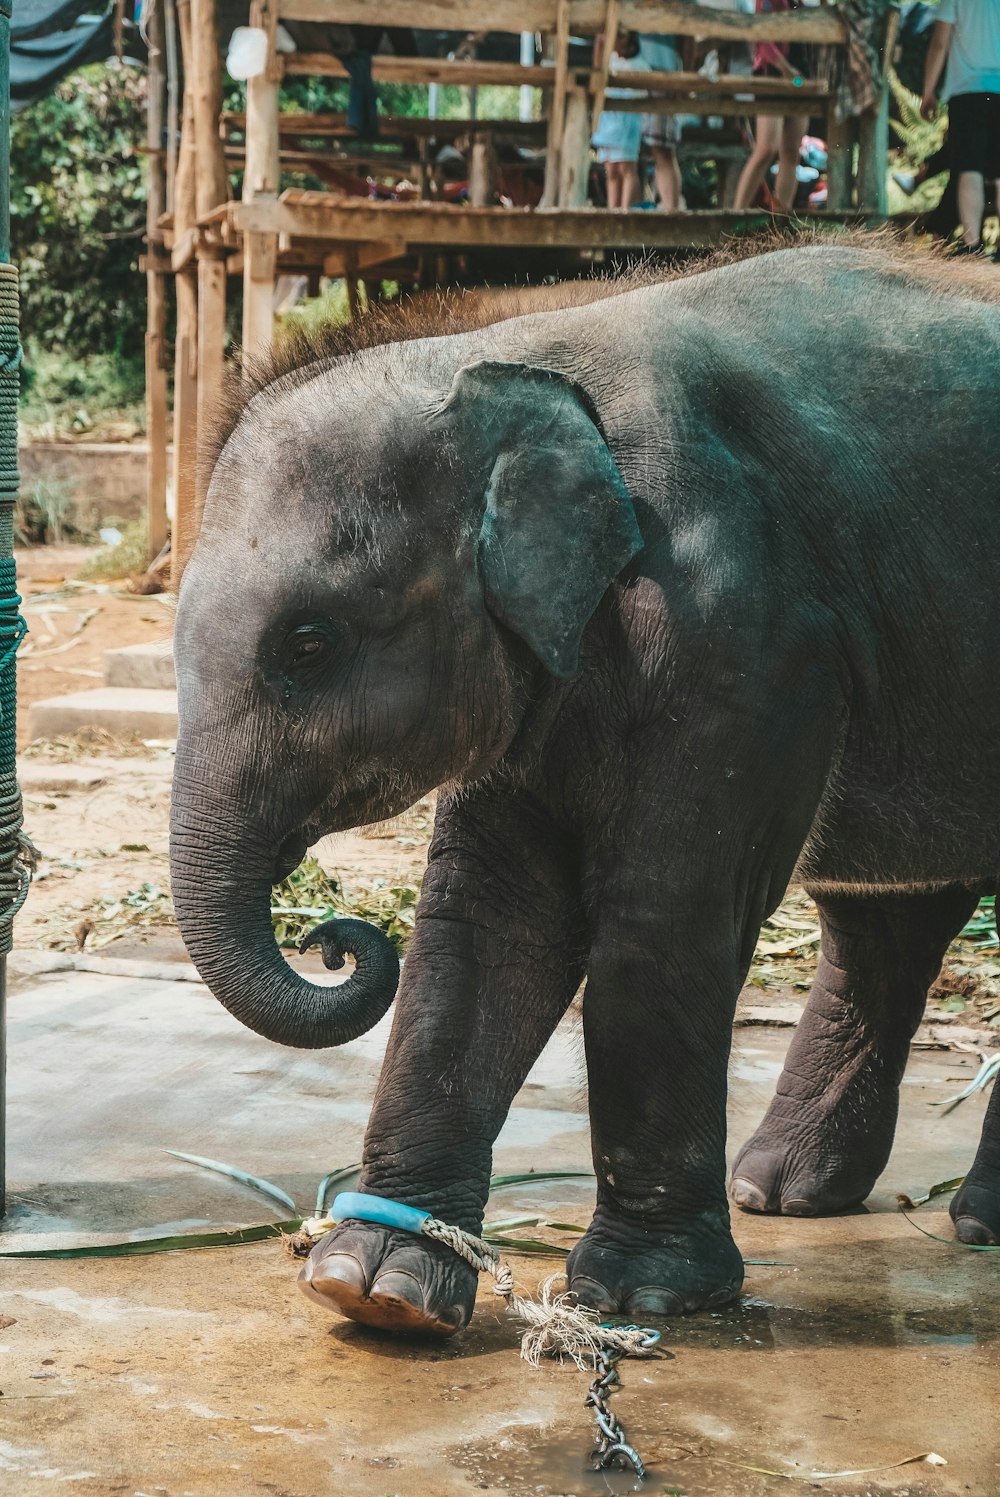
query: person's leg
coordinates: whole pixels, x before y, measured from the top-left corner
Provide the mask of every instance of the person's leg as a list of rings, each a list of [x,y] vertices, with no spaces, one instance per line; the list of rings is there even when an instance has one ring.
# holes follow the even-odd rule
[[[985,93],[971,92],[953,96],[949,102],[949,138],[952,159],[951,166],[953,179],[956,184],[956,204],[962,231],[962,243],[958,252],[977,250],[980,244],[985,205],[985,183],[987,176],[993,176],[992,128],[993,123],[992,96]]]
[[[638,166],[637,161],[627,161],[620,164],[621,174],[619,195],[620,199],[619,206],[623,209],[630,209],[637,197],[639,185]]]
[[[775,189],[775,197],[783,211],[790,212],[794,206],[797,182],[796,174],[800,154],[802,138],[808,126],[808,117],[794,114],[781,121],[777,179]]]
[[[617,208],[618,204],[618,179],[617,175],[619,163],[610,160],[605,163],[606,191],[606,205],[609,210]]]
[[[982,226],[985,204],[985,184],[983,176],[979,172],[963,171],[958,177],[957,199],[964,244],[971,247],[978,246],[981,241]]]
[[[680,202],[680,173],[676,153],[671,147],[658,146],[653,148],[655,178],[660,210],[664,212],[677,212]]]
[[[745,210],[752,207],[762,184],[766,173],[779,149],[781,133],[781,120],[771,116],[759,116],[756,122],[754,147],[741,173],[734,201],[734,209]]]

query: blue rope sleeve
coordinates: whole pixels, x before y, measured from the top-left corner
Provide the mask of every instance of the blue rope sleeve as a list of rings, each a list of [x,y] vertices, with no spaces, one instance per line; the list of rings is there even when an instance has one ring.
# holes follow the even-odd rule
[[[336,1195],[329,1215],[338,1222],[350,1219],[365,1221],[422,1235],[424,1222],[430,1218],[430,1212],[365,1193],[355,1192],[346,1192]]]

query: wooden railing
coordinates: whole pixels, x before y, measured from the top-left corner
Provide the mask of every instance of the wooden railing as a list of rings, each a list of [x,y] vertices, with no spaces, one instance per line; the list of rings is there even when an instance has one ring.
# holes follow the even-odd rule
[[[243,282],[243,344],[251,356],[267,349],[272,333],[272,290],[279,261],[321,268],[331,274],[400,256],[414,245],[632,246],[644,218],[652,245],[674,243],[667,217],[586,212],[591,129],[606,88],[619,82],[606,66],[572,66],[569,40],[623,28],[651,34],[698,37],[721,46],[765,41],[812,43],[824,48],[845,48],[847,29],[835,6],[754,15],[710,9],[689,0],[377,0],[252,0],[250,22],[267,36],[267,66],[248,83],[245,114],[222,116],[222,76],[215,0],[165,0],[168,12],[175,12],[184,54],[185,86],[182,131],[167,219],[178,295],[174,408],[177,514],[175,533],[176,575],[197,531],[206,478],[204,455],[222,374],[227,268],[238,264]],[[305,75],[348,76],[341,60],[326,52],[281,53],[275,45],[278,21],[369,25],[375,13],[380,26],[461,32],[537,32],[545,37],[545,65],[453,58],[379,56],[372,59],[375,82],[531,87],[542,91],[544,120],[520,128],[516,122],[407,120],[386,126],[419,145],[421,196],[428,181],[424,140],[468,133],[471,207],[459,209],[437,201],[375,203],[341,193],[280,192],[281,168],[321,160],[323,152],[302,147],[302,137],[334,140],[347,134],[342,117],[280,113],[282,79]],[[806,111],[826,117],[830,153],[829,202],[834,209],[848,209],[855,184],[858,208],[876,213],[884,208],[886,123],[884,107],[859,121],[859,174],[851,183],[855,128],[835,119],[832,100],[823,83],[725,74],[711,80],[697,73],[629,73],[619,81],[647,97],[616,99],[615,109],[730,117]],[[540,212],[512,213],[493,206],[494,137],[518,137],[545,140],[545,187]],[[708,243],[726,232],[727,214],[720,212],[685,219],[685,243]],[[227,203],[229,169],[244,165],[241,202]]]

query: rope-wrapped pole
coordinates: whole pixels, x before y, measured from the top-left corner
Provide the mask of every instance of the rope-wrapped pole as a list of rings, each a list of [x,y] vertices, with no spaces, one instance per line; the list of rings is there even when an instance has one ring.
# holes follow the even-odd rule
[[[12,921],[27,892],[29,872],[21,857],[21,799],[16,780],[16,708],[15,653],[23,633],[12,553],[14,505],[19,483],[17,460],[17,407],[20,361],[17,272],[10,262],[9,208],[9,51],[11,0],[0,0],[0,1217],[5,1208],[5,1055],[6,957],[12,945]]]

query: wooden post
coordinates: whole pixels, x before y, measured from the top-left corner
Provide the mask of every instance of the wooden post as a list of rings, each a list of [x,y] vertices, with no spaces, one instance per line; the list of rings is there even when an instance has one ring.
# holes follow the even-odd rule
[[[173,447],[174,451],[174,514],[171,561],[171,589],[176,591],[197,534],[196,484],[197,458],[197,351],[198,337],[197,266],[191,260],[186,267],[175,274],[176,325],[174,359]],[[191,20],[189,0],[177,0],[177,16],[185,73],[180,144],[174,187],[174,244],[193,229],[196,221],[194,103],[191,82],[193,65]]]
[[[226,328],[226,299],[227,279],[225,262],[220,253],[204,247],[199,250],[197,266],[198,304],[197,371],[197,466],[195,475],[194,538],[200,526],[208,484],[208,451],[213,423],[216,418],[223,390]]]
[[[607,8],[604,31],[602,38],[600,62],[596,72],[591,120],[591,135],[596,132],[600,115],[603,109],[605,94],[620,21],[620,0],[607,0]]]
[[[196,151],[196,204],[198,219],[203,218],[228,199],[228,182],[219,125],[222,101],[222,85],[215,0],[190,0],[191,58],[191,81]]]
[[[591,117],[589,93],[583,88],[573,88],[567,92],[565,120],[561,149],[558,206],[573,209],[587,204],[590,157]]]
[[[165,30],[162,5],[154,6],[148,18],[147,117],[147,191],[146,250],[147,328],[145,342],[146,420],[147,436],[146,502],[149,561],[154,560],[167,541],[166,488],[167,444],[166,289],[162,258],[162,238],[159,221],[166,207],[166,169],[164,146],[166,92],[165,63]]]
[[[180,85],[180,72],[178,52],[178,29],[176,0],[164,0],[164,28],[167,76],[167,120],[166,209],[167,213],[173,212],[180,127],[179,89]]]
[[[828,194],[827,205],[829,210],[846,211],[851,205],[854,131],[851,120],[841,121],[835,120],[832,102],[828,114],[827,137],[828,158],[827,175]]]
[[[858,186],[858,207],[864,211],[883,216],[888,212],[887,187],[889,135],[888,70],[891,65],[899,22],[899,10],[895,8],[888,11],[881,55],[881,88],[879,98],[874,108],[863,113],[859,118]]]
[[[191,0],[191,16],[193,117],[196,147],[195,170],[195,201],[199,223],[227,200],[228,184],[219,126],[222,98],[221,70],[215,0]],[[200,526],[209,476],[207,469],[211,426],[221,398],[224,370],[226,295],[226,272],[219,248],[205,241],[200,229],[197,247],[198,321],[197,344],[197,423],[195,488],[192,521],[192,543]]]
[[[492,134],[488,132],[474,132],[471,139],[471,154],[468,195],[470,205],[480,207],[493,205],[496,197],[496,156]]]
[[[172,531],[171,588],[176,591],[197,535],[196,483],[197,453],[197,273],[193,268],[175,275],[176,319],[173,422],[174,448],[174,519]]]
[[[555,207],[559,203],[560,167],[566,118],[566,100],[567,94],[570,0],[557,0],[553,80],[550,92],[544,188],[540,206],[547,208]]]
[[[242,195],[245,202],[261,197],[277,198],[280,168],[279,153],[279,101],[281,65],[275,46],[277,7],[273,0],[255,0],[250,13],[250,24],[264,30],[268,38],[267,62],[264,73],[247,81],[246,158]],[[244,237],[244,257],[243,348],[246,355],[252,357],[264,355],[270,349],[273,327],[273,290],[277,259],[277,236],[272,233],[249,232]]]

